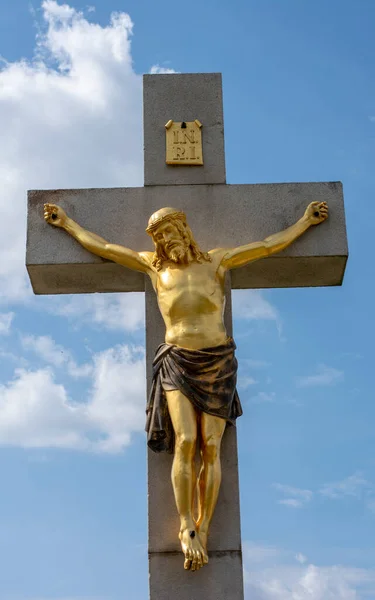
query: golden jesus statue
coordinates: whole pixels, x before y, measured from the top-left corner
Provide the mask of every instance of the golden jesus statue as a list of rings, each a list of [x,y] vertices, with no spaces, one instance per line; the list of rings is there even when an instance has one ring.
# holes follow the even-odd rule
[[[228,337],[223,320],[225,298],[224,287],[226,272],[285,249],[311,226],[323,222],[329,216],[326,202],[312,202],[298,221],[285,230],[270,236],[260,242],[254,242],[235,248],[217,248],[205,253],[199,248],[187,223],[185,213],[172,208],[162,208],[151,216],[146,230],[152,237],[155,247],[155,252],[138,252],[119,245],[111,244],[99,236],[84,229],[66,215],[62,208],[52,204],[45,204],[44,220],[53,225],[62,228],[80,243],[86,250],[131,269],[146,273],[151,279],[166,328],[165,343],[158,348],[153,365],[153,384],[147,407],[148,444],[156,453],[163,450],[174,452],[172,471],[172,482],[180,523],[179,537],[184,555],[184,568],[193,571],[198,570],[208,562],[207,543],[209,528],[217,500],[221,481],[220,446],[227,422],[233,424],[242,411],[236,388],[237,362],[234,355],[235,343]],[[195,473],[195,457],[198,438],[200,443],[201,466],[198,478]],[[194,514],[195,497],[197,501],[198,515]]]

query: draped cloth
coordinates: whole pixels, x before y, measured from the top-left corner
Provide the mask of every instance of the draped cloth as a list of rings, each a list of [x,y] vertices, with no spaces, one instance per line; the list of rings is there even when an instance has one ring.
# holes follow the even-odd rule
[[[181,391],[190,401],[197,410],[224,419],[230,424],[234,425],[237,418],[242,415],[242,408],[236,388],[237,374],[237,362],[234,353],[236,347],[232,338],[228,338],[226,343],[218,346],[196,350],[192,350],[165,343],[161,344],[157,349],[153,363],[153,377],[151,390],[147,406],[146,430],[148,434],[148,446],[155,452],[165,451],[172,453],[174,449],[174,432],[168,409],[165,392],[165,388],[169,390],[176,389]]]

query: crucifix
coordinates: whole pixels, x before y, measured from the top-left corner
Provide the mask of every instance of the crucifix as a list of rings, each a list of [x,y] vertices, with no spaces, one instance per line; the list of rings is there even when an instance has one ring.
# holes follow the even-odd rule
[[[342,187],[338,182],[258,185],[226,185],[221,80],[220,74],[144,75],[145,186],[141,188],[29,191],[27,266],[35,294],[146,291],[146,353],[148,386],[147,427],[150,450],[148,460],[150,600],[189,600],[193,598],[241,600],[243,595],[236,432],[234,424],[242,409],[236,390],[236,362],[232,335],[230,288],[283,287],[338,285],[342,282],[347,256]],[[199,475],[194,475],[197,441],[200,448],[201,463]],[[180,567],[182,548],[185,570]],[[172,472],[172,486],[168,485]]]

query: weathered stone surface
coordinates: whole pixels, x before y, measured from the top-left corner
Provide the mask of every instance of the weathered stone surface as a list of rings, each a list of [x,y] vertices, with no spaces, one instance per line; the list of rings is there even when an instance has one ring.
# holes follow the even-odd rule
[[[151,580],[151,600],[244,600],[242,569],[242,561],[241,554],[237,552],[229,552],[227,553],[214,553],[210,558],[210,563],[198,572],[181,571],[181,556],[176,554],[149,554],[149,568]]]
[[[143,81],[144,117],[144,181],[146,185],[216,184],[225,182],[224,126],[223,121],[222,89],[221,74],[217,73],[199,74],[149,75],[144,75]],[[165,151],[165,124],[171,119],[178,122],[199,120],[202,124],[202,138],[204,162],[204,166],[191,166],[167,165]]]
[[[302,215],[308,203],[315,200],[328,202],[331,216],[326,223],[311,229],[282,253],[232,271],[232,288],[258,288],[339,285],[342,281],[348,252],[347,247],[342,189],[341,183],[328,183],[309,183],[200,186],[157,186],[141,188],[35,191],[29,192],[27,255],[26,261],[34,292],[38,294],[79,293],[101,291],[144,291],[144,279],[142,275],[98,258],[86,251],[63,231],[46,224],[43,219],[43,204],[47,202],[61,204],[72,218],[78,221],[83,227],[100,235],[109,241],[125,245],[136,250],[152,250],[152,241],[144,231],[149,217],[154,211],[164,206],[174,206],[184,210],[196,238],[204,249],[239,245],[258,240],[289,226]]]

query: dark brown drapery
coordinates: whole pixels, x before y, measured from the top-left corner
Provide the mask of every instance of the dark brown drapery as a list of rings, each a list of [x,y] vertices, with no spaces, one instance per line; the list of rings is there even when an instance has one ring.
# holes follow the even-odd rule
[[[215,347],[196,350],[191,350],[168,344],[161,344],[157,350],[153,363],[153,381],[146,412],[147,413],[146,430],[148,434],[148,444],[151,449],[156,452],[166,451],[173,452],[174,446],[174,435],[164,390],[164,386],[170,389],[178,389],[187,397],[198,410],[225,419],[229,424],[234,424],[237,417],[241,416],[242,409],[236,388],[237,374],[237,362],[234,353],[236,347],[233,339],[229,338],[227,343]]]

